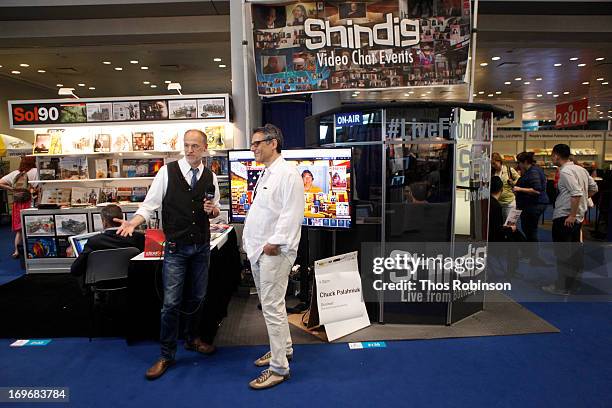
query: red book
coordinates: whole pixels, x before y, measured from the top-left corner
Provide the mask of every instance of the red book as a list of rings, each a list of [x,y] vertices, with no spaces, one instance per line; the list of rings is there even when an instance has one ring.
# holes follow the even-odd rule
[[[162,229],[147,229],[145,232],[145,240],[144,257],[160,257],[163,255],[163,251],[165,240],[165,236]]]

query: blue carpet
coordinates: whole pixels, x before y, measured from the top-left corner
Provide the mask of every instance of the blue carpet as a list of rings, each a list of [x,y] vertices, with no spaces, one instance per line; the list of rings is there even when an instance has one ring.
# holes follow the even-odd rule
[[[533,303],[526,306],[560,328],[560,334],[389,342],[387,349],[349,350],[346,344],[296,346],[291,379],[272,390],[257,392],[248,389],[247,382],[259,372],[251,361],[267,350],[263,347],[243,347],[223,348],[213,357],[202,357],[180,350],[178,356],[181,362],[155,383],[143,379],[144,371],[157,356],[158,346],[152,342],[128,346],[121,339],[97,339],[90,343],[85,339],[56,339],[47,347],[9,348],[10,340],[0,340],[0,386],[65,386],[71,389],[71,406],[82,407],[223,406],[334,406],[489,407],[611,407],[612,399],[609,390],[612,373],[612,304],[608,303]]]
[[[21,269],[19,261],[12,258],[11,255],[14,249],[14,234],[11,229],[10,224],[9,226],[0,226],[0,285],[7,283],[24,275],[25,271]]]

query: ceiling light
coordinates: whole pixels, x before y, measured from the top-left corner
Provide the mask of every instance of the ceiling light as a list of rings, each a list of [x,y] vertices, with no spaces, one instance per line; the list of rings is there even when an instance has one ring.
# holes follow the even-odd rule
[[[513,80],[517,81],[521,81],[523,79],[521,77],[517,77]]]
[[[542,94],[538,94],[536,95],[538,98],[544,96]]]
[[[604,57],[600,57],[596,58],[596,61],[601,61],[605,59]]]
[[[360,94],[360,91],[355,91],[352,93],[356,94]],[[412,91],[408,93],[414,93]]]
[[[130,63],[133,64],[137,64],[140,62],[137,60],[130,60]]]
[[[63,88],[63,87],[58,90],[58,95],[63,96],[72,96],[78,99],[78,98],[74,93],[74,88]]]
[[[583,67],[587,65],[584,63],[579,64],[577,66],[579,67]]]
[[[86,85],[83,83],[78,83],[78,86],[83,87]]]
[[[486,95],[489,97],[493,97],[495,95],[491,94]]]
[[[550,95],[554,93],[550,91],[549,91],[545,93],[548,95]]]
[[[484,91],[479,91],[478,94],[484,94]]]
[[[97,88],[93,87],[90,87],[87,89],[91,90],[95,90]]]
[[[496,61],[501,59],[501,57],[497,56],[495,56],[491,58],[491,60]]]
[[[556,63],[555,62],[554,67],[559,67],[563,65],[560,63]]]
[[[15,70],[11,71],[12,74],[16,74],[17,75],[21,73],[20,71]]]
[[[602,85],[608,85],[608,84],[607,80],[606,82],[602,82]]]
[[[46,71],[41,69],[37,70],[38,73],[46,73]]]
[[[404,96],[407,97],[410,95],[407,93],[405,93]],[[352,95],[355,96],[356,96],[356,94]]]
[[[574,61],[580,59],[577,57],[574,57],[570,58],[570,61]]]
[[[431,91],[427,91],[426,94],[431,94]]]
[[[567,95],[571,92],[568,91],[563,92],[564,95]]]
[[[58,87],[62,87],[65,85],[61,84],[59,84],[59,83],[55,85]]]
[[[26,63],[22,63],[18,65],[21,67],[29,67],[30,65]]]
[[[115,67],[114,69],[117,71],[121,71],[124,69],[121,67]]]
[[[220,62],[223,60],[220,58],[214,58],[213,61],[216,62]]]
[[[588,109],[591,109],[591,106],[587,106]]]
[[[530,83],[531,82],[527,81],[523,83],[526,85],[529,85]]]
[[[473,97],[476,97],[477,95],[478,94],[473,94]]]
[[[165,84],[169,84],[172,82],[169,80],[164,81]]]
[[[485,62],[481,62],[483,63],[480,63],[481,68],[482,67],[485,67],[489,64]]]
[[[178,83],[171,83],[167,85],[167,89],[170,91],[171,90],[175,90],[180,94],[182,95],[181,90],[182,89],[181,84],[177,82]]]
[[[153,84],[149,86],[152,88],[156,88],[158,86],[154,84]]]
[[[419,95],[422,97],[426,97],[428,95],[424,94]]]
[[[605,79],[603,78],[599,77],[601,78],[597,78],[597,81],[602,81]]]
[[[582,81],[582,85],[589,85],[589,82],[587,81],[583,82]]]
[[[595,107],[600,107],[601,105],[600,104],[596,104]]]
[[[143,70],[148,70],[148,66],[141,66],[140,69]]]
[[[543,79],[541,77],[537,77],[535,80],[537,81],[541,81]]]
[[[221,68],[226,68],[226,65],[224,64],[219,64],[218,67]]]
[[[150,84],[150,81],[143,81],[143,84],[148,85]]]
[[[558,94],[554,94],[553,97],[556,98],[560,96]]]
[[[512,83],[509,81],[504,82],[505,85],[509,85]]]
[[[501,91],[496,91],[495,94],[499,94],[498,95],[502,93]]]
[[[103,61],[102,63],[106,65],[110,65],[112,63],[109,61]]]

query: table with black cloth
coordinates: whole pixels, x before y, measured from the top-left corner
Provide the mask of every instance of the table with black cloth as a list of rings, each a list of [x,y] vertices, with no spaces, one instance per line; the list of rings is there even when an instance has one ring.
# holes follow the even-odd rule
[[[128,342],[139,340],[158,340],[160,331],[160,316],[163,298],[162,275],[163,258],[148,258],[144,259],[140,256],[130,262],[128,277],[128,304],[126,328],[126,338]],[[227,314],[227,309],[233,293],[239,284],[241,276],[241,264],[236,232],[233,228],[227,232],[227,241],[221,246],[215,246],[211,252],[207,293],[201,309],[201,318],[199,330],[202,341],[212,345],[220,324]],[[182,336],[182,324],[185,319],[181,318],[181,328],[179,332]]]

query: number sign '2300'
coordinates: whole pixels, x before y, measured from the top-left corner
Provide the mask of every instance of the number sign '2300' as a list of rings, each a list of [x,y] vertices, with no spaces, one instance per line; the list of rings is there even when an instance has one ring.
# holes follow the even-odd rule
[[[21,104],[19,105],[13,105],[12,108],[13,123],[16,125],[35,124],[47,124],[58,123],[60,118],[60,104],[46,104],[42,105],[34,104]]]
[[[564,127],[582,125],[587,123],[588,115],[588,99],[585,98],[577,101],[556,105],[556,127]]]

